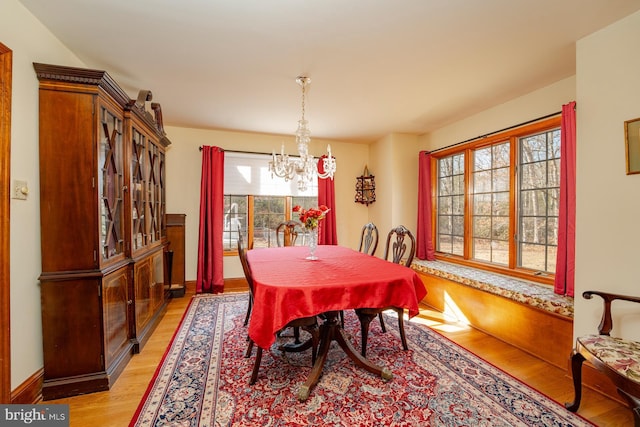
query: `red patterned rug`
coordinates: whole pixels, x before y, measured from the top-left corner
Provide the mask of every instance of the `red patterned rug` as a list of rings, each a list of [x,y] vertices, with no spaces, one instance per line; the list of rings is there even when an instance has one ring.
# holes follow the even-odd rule
[[[395,377],[387,383],[353,364],[336,344],[332,344],[322,377],[306,402],[296,400],[297,391],[311,369],[310,352],[296,353],[264,352],[257,383],[248,385],[255,355],[245,359],[247,329],[242,326],[247,305],[248,294],[226,295],[198,295],[193,298],[171,344],[129,426],[469,426],[588,426],[592,424],[567,410],[561,405],[453,343],[427,327],[413,323],[404,323],[410,351],[401,350],[396,318],[387,317],[387,333],[383,334],[377,321],[371,323],[367,355],[372,362],[389,368]],[[345,328],[359,349],[359,323],[352,310],[345,312]],[[291,338],[284,336],[278,339],[279,344]]]

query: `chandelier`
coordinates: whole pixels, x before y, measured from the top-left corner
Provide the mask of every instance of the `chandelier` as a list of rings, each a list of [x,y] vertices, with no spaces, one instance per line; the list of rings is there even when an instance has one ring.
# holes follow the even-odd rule
[[[329,144],[327,147],[328,155],[322,158],[322,163],[323,167],[321,172],[317,167],[313,156],[309,154],[308,147],[310,140],[310,131],[308,127],[308,122],[305,118],[305,101],[306,89],[311,82],[311,78],[304,76],[298,76],[295,81],[302,87],[302,114],[301,118],[298,122],[298,127],[295,133],[298,152],[298,158],[290,158],[289,155],[284,153],[284,143],[279,154],[277,156],[274,149],[271,162],[269,160],[269,170],[273,178],[275,176],[283,178],[287,181],[291,180],[297,176],[298,180],[297,185],[299,191],[306,191],[315,174],[322,179],[333,178],[336,168],[336,162],[331,153],[331,148]]]

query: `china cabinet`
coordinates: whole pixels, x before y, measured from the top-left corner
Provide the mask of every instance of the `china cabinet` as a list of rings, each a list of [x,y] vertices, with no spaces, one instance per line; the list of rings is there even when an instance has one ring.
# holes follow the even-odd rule
[[[168,290],[164,272],[165,222],[164,152],[169,143],[163,129],[160,105],[151,103],[154,116],[145,109],[152,93],[143,90],[136,100],[131,100],[106,71],[33,63],[39,82],[39,145],[42,273],[40,277],[43,337],[44,369],[43,396],[45,400],[109,389],[132,355],[142,346],[162,314]]]

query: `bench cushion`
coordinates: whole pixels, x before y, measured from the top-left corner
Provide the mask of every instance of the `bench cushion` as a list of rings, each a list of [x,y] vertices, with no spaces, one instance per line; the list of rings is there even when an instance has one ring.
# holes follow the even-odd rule
[[[578,338],[577,341],[591,353],[608,366],[613,369],[621,375],[626,377],[633,382],[640,383],[640,342],[602,335],[587,335]]]
[[[544,285],[514,278],[507,276],[461,265],[439,261],[414,260],[411,267],[416,271],[426,273],[488,292],[525,304],[557,314],[573,318],[573,298],[555,294],[552,286]]]

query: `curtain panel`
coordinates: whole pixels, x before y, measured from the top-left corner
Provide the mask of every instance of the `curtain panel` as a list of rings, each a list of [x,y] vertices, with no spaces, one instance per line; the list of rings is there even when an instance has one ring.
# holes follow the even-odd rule
[[[200,206],[196,293],[222,293],[224,288],[223,267],[223,244],[222,240],[224,200],[224,151],[218,147],[202,146],[202,165]]]
[[[431,167],[432,157],[427,151],[420,151],[419,156],[418,197],[418,219],[416,241],[417,248],[416,253],[417,259],[428,260],[435,260],[435,250],[433,242],[432,223],[432,216],[433,210],[431,192]]]
[[[555,293],[574,297],[575,271],[575,229],[576,205],[576,101],[562,106],[561,131],[561,154],[560,177],[560,194],[557,256],[554,289]]]
[[[337,234],[337,229],[335,203],[335,186],[333,178],[322,179],[318,178],[318,205],[326,205],[330,210],[323,221],[321,221],[318,230],[318,243],[322,245],[338,245]],[[323,159],[328,156],[324,155],[318,160],[318,171],[324,174]]]

